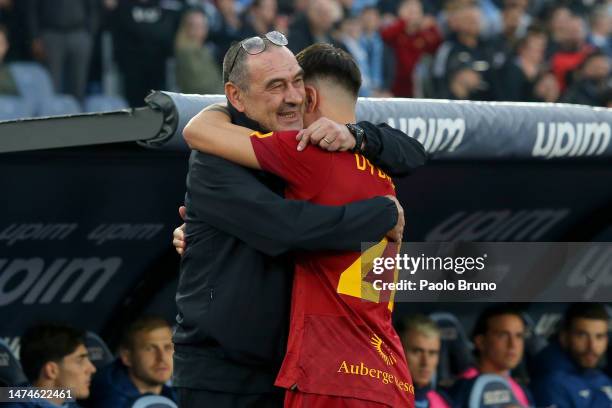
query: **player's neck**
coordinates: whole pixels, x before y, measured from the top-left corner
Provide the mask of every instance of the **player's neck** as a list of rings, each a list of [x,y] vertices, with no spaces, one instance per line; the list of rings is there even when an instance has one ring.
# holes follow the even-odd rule
[[[54,381],[50,380],[39,379],[32,384],[35,388],[36,387],[44,389],[52,389],[57,387],[57,385]],[[47,401],[59,406],[61,406],[65,401],[65,399],[61,398],[50,398],[52,399],[47,399]]]
[[[494,374],[502,376],[507,376],[509,371],[502,368],[500,368],[491,362],[487,360],[482,360],[480,364],[479,370],[481,374]]]
[[[356,123],[356,117],[354,109],[350,110],[351,109],[344,109],[341,107],[331,107],[325,109],[322,115],[338,123]]]
[[[162,385],[156,384],[152,384],[146,381],[144,381],[134,375],[130,371],[128,374],[131,381],[141,394],[149,393],[153,394],[160,395],[162,391]]]

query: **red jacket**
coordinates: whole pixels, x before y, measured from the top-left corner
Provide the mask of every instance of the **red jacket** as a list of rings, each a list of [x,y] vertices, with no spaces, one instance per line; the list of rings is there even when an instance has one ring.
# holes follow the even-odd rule
[[[550,63],[551,65],[551,69],[559,84],[561,92],[565,91],[567,84],[567,74],[571,71],[575,71],[578,67],[593,50],[592,46],[586,44],[574,51],[566,51],[562,50],[558,51],[552,55]]]
[[[423,54],[430,54],[434,53],[442,42],[443,38],[437,26],[432,26],[420,31],[409,34],[405,31],[406,23],[403,19],[398,19],[397,21],[381,30],[381,35],[383,39],[388,45],[394,49],[396,62],[396,69],[395,80],[392,89],[395,96],[404,97],[412,97],[413,93],[413,71]]]

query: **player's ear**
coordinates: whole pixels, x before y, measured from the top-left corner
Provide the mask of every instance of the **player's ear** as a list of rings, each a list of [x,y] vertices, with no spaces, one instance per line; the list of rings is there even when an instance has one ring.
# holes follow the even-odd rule
[[[243,90],[237,85],[231,82],[227,82],[224,87],[225,89],[225,94],[229,102],[240,112],[245,112],[245,103],[243,99]]]
[[[59,374],[60,369],[58,363],[57,363],[53,361],[47,361],[43,366],[39,374],[39,378],[42,378],[46,380],[55,380]]]
[[[306,113],[313,113],[318,107],[318,94],[316,90],[313,86],[307,85],[305,86],[306,100]]]

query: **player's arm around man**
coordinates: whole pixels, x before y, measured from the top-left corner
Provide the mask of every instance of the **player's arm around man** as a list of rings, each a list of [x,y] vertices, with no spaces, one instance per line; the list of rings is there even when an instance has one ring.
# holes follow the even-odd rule
[[[363,136],[360,142],[360,146],[356,149],[356,138],[345,124],[340,124],[330,119],[322,117],[300,132],[297,137],[299,141],[298,150],[302,150],[309,144],[314,144],[327,151],[338,151],[357,150],[375,165],[391,176],[403,176],[409,174],[426,163],[427,159],[427,153],[421,143],[397,129],[392,128],[386,124],[375,125],[366,121],[357,122],[355,131],[363,131]],[[226,109],[219,105],[215,105],[201,111],[189,122],[184,131],[184,139],[190,148],[205,152],[209,151],[209,144],[214,141],[211,126],[217,131],[227,132],[227,136],[237,135],[250,135],[254,130],[232,124],[226,113]]]

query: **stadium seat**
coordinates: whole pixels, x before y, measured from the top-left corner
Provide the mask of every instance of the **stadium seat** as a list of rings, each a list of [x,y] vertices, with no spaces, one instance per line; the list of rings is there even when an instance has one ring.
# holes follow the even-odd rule
[[[81,109],[79,104],[74,97],[67,95],[54,95],[43,99],[38,112],[39,116],[51,116],[75,114],[81,113]]]
[[[524,356],[519,365],[513,371],[513,377],[521,380],[525,382],[529,381],[529,375],[532,371],[535,363],[535,356],[548,345],[548,340],[544,337],[536,333],[535,328],[535,323],[531,317],[531,316],[526,313],[522,313],[523,320],[525,323],[526,335],[524,347]]]
[[[20,95],[28,101],[33,107],[36,114],[40,106],[41,101],[54,95],[54,87],[50,76],[47,70],[41,64],[30,62],[11,63],[9,68],[15,80]]]
[[[124,109],[130,107],[126,100],[120,97],[116,96],[93,95],[86,98],[84,104],[84,111],[93,113],[94,112],[101,112],[114,111]]]
[[[472,388],[469,399],[469,408],[503,408],[511,406],[521,406],[515,398],[510,385],[503,377],[491,374],[484,374],[477,378]]]
[[[18,360],[6,342],[0,340],[0,387],[20,385],[27,381],[20,364]]]
[[[536,333],[536,326],[534,321],[531,316],[526,313],[522,313],[522,316],[525,323],[526,332],[525,351],[526,355],[534,356],[538,353],[548,345],[548,340],[544,337]]]
[[[441,333],[441,346],[439,363],[436,378],[437,384],[441,386],[450,386],[458,376],[473,365],[474,361],[472,353],[473,345],[469,339],[462,325],[454,315],[444,312],[438,312],[430,314],[430,318],[439,326]]]
[[[19,119],[33,116],[33,112],[32,105],[25,100],[24,98],[12,96],[0,96],[0,121],[7,120]]]
[[[168,398],[163,396],[153,395],[144,395],[136,400],[132,406],[132,408],[178,408],[175,402]]]
[[[105,342],[95,333],[88,331],[85,336],[85,345],[88,350],[90,359],[97,369],[99,369],[111,363],[114,359],[114,357],[110,350],[107,346]]]

